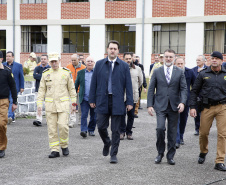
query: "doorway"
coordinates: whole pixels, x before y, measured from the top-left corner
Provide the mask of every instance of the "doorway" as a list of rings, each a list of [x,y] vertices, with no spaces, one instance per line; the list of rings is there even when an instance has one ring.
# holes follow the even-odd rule
[[[6,30],[0,30],[0,51],[4,52],[3,53],[3,61],[6,61]]]

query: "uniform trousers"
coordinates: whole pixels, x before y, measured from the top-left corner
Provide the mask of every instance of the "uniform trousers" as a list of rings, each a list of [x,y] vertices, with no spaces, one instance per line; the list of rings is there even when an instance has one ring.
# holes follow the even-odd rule
[[[165,123],[166,119],[168,120],[167,129],[167,141],[168,139],[167,147],[168,151],[166,156],[168,160],[169,159],[173,159],[174,156],[176,152],[176,148],[175,143],[176,145],[177,127],[177,123],[179,114],[178,111],[173,111],[169,102],[167,109],[164,111],[157,111],[156,109],[157,121],[157,129],[156,127],[157,133],[157,140],[156,145],[158,153],[158,154],[163,155],[165,151],[165,132],[166,128]]]
[[[6,137],[7,128],[8,116],[7,116],[9,105],[9,99],[7,98],[5,99],[0,99],[0,150],[5,150],[7,147],[7,135]]]
[[[214,118],[216,118],[217,134],[218,132],[217,139],[217,154],[216,158],[215,163],[224,163],[225,154],[226,150],[226,104],[221,104],[214,106],[210,106],[210,108],[209,109],[205,108],[201,113],[201,121],[199,131],[199,139],[200,149],[200,153],[208,153],[208,138],[209,132],[213,122]]]
[[[108,114],[103,114],[97,113],[97,120],[98,131],[103,142],[105,146],[110,144],[111,141],[111,149],[110,154],[111,156],[116,155],[117,155],[120,141],[120,130],[121,120],[122,115],[112,115],[112,97],[110,94],[108,97]],[[112,138],[112,142],[110,139],[107,129],[109,126],[109,119],[111,116],[111,124]]]
[[[49,144],[51,151],[55,151],[58,152],[60,151],[60,147],[62,148],[66,148],[68,147],[69,135],[69,125],[68,127],[69,113],[67,112],[54,112],[56,113],[48,112],[46,110],[46,116],[48,129],[49,143]],[[59,133],[58,135],[58,131],[59,129]]]

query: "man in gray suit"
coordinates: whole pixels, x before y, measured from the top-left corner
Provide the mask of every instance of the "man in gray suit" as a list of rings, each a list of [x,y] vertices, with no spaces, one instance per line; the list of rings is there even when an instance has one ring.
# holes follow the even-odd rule
[[[157,140],[156,144],[158,155],[155,160],[155,163],[158,164],[160,163],[164,155],[165,149],[165,132],[166,128],[165,123],[166,119],[168,120],[167,131],[167,135],[168,143],[167,145],[168,151],[166,156],[167,160],[170,165],[175,165],[175,161],[173,160],[176,150],[175,143],[176,145],[177,128],[177,124],[179,113],[183,112],[187,97],[187,87],[185,78],[183,70],[173,65],[175,58],[175,50],[167,49],[164,53],[164,65],[154,70],[150,83],[148,92],[147,101],[148,112],[152,117],[154,114],[154,109],[157,117]],[[155,102],[154,99],[154,93],[155,95]]]

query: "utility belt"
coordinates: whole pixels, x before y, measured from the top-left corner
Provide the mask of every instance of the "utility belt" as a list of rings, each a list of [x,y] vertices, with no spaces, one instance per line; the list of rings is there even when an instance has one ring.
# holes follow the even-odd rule
[[[200,112],[205,108],[209,109],[211,106],[215,106],[221,104],[226,104],[226,99],[225,99],[218,101],[214,101],[207,98],[199,98],[198,96],[197,101],[197,111]]]

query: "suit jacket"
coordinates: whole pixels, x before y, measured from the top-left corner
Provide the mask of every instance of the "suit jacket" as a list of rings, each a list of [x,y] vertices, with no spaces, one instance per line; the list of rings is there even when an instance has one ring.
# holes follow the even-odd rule
[[[133,107],[133,94],[131,78],[129,67],[129,65],[117,57],[112,74],[112,115],[122,115],[125,113],[126,109],[125,105],[132,105]],[[89,102],[91,103],[95,103],[96,105],[96,113],[105,114],[109,114],[108,105],[108,87],[109,69],[109,65],[108,56],[107,58],[97,61],[94,70],[91,82],[89,98]],[[126,101],[124,104],[124,94],[126,91]]]
[[[83,69],[79,71],[78,70],[77,77],[75,83],[75,88],[77,93],[78,89],[79,87],[79,103],[81,104],[83,100],[85,91],[85,70],[87,69]]]
[[[196,77],[196,79],[199,73],[198,70],[198,66],[195,67],[191,69],[194,71]],[[208,66],[204,65],[204,69],[205,68]]]
[[[175,66],[173,66],[173,68],[170,82],[169,84],[167,83],[164,71],[164,66],[162,66],[156,69],[155,69],[151,79],[148,92],[147,103],[147,107],[153,107],[157,111],[164,111],[168,108],[168,104],[169,102],[173,111],[177,111],[178,109],[177,108],[180,102],[181,103],[186,104],[187,96],[187,89],[185,77],[183,70]],[[155,88],[156,89],[155,100],[155,104],[154,102],[154,98]]]
[[[24,81],[23,68],[21,64],[14,61],[13,60],[13,65],[12,72],[15,80],[17,91],[17,93],[20,92],[20,89],[24,89]],[[3,65],[7,66],[7,62],[4,62]]]
[[[196,78],[195,74],[193,70],[186,67],[185,66],[185,70],[184,72],[186,80],[187,86],[187,99],[186,106],[188,106],[188,102],[190,98],[190,86],[193,86],[194,83]]]

